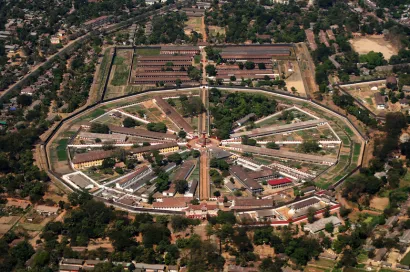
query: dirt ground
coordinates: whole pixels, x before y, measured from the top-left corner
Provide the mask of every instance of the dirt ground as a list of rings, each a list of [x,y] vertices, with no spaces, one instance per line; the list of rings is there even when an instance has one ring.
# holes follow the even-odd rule
[[[395,263],[399,260],[400,256],[400,253],[394,250],[389,253],[386,261],[390,263]]]
[[[109,238],[105,238],[107,239],[100,239],[92,240],[88,246],[87,245],[87,249],[88,251],[93,250],[95,250],[101,247],[109,252],[113,252],[114,250],[114,249],[111,242],[110,242]]]
[[[382,211],[387,207],[389,203],[389,199],[386,197],[380,198],[382,197],[375,197],[371,200],[370,207],[378,210],[382,210]]]
[[[307,96],[313,96],[313,95],[318,89],[318,87],[315,81],[315,67],[312,59],[311,58],[309,51],[305,43],[299,43],[296,48],[296,55],[298,56],[299,60],[301,76],[303,80],[304,88]]]
[[[391,56],[397,54],[398,50],[389,42],[384,39],[383,35],[379,35],[381,36],[371,36],[357,37],[351,40],[350,41],[351,44],[354,50],[360,54],[366,54],[371,51],[377,52],[381,52],[386,60],[389,60]]]
[[[293,86],[297,91],[300,96],[305,97],[306,97],[306,92],[302,77],[300,68],[297,62],[295,61],[291,63],[294,65],[294,70],[293,74],[286,79],[286,85],[289,91],[290,91]]]
[[[59,201],[69,202],[68,201],[67,195],[54,185],[51,182],[46,193],[45,194],[44,199],[51,199],[56,203],[58,204]]]
[[[261,258],[272,257],[274,256],[274,248],[271,247],[267,245],[262,245],[256,246],[255,244],[254,249],[254,253],[259,255]]]

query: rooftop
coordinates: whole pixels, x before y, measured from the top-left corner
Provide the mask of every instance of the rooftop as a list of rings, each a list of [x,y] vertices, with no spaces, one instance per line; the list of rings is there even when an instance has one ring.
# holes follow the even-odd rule
[[[153,145],[147,146],[143,146],[131,149],[131,153],[137,154],[140,153],[149,152],[166,148],[170,148],[173,147],[178,146],[177,143],[173,142],[168,142],[170,143],[165,143]]]
[[[170,139],[175,140],[177,139],[177,135],[150,131],[142,129],[129,128],[112,125],[108,125],[111,132],[120,134],[124,134],[134,136],[138,136],[147,138],[160,139]]]
[[[338,217],[334,216],[329,216],[331,217],[323,218],[322,218],[314,222],[315,223],[307,224],[305,225],[305,229],[309,229],[312,233],[315,233],[325,229],[326,224],[331,223],[335,226],[341,224],[341,220]]]
[[[109,150],[110,151],[104,151],[100,150],[98,151],[92,151],[85,153],[76,154],[73,160],[71,161],[75,164],[76,164],[93,161],[101,160],[112,157],[113,151]]]
[[[244,168],[238,165],[234,165],[230,167],[229,172],[240,180],[244,185],[248,187],[248,189],[261,189],[263,188],[261,185],[248,175]]]
[[[180,167],[175,174],[173,179],[174,181],[181,180],[185,180],[191,172],[195,165],[195,163],[191,160],[186,160],[188,161],[184,161],[182,165]]]
[[[158,97],[154,97],[157,104],[164,112],[178,127],[183,129],[185,132],[189,133],[193,133],[194,131],[191,125],[170,105],[160,97],[156,96]]]
[[[280,158],[285,158],[300,161],[306,161],[314,163],[319,163],[334,164],[338,161],[337,160],[336,158],[321,156],[323,155],[316,155],[300,153],[278,150],[270,149],[259,147],[244,145],[236,145],[234,146],[239,148],[244,152],[256,153]]]
[[[287,184],[292,183],[292,180],[289,178],[279,178],[281,179],[277,179],[269,180],[268,183],[269,185],[274,186],[283,184]]]

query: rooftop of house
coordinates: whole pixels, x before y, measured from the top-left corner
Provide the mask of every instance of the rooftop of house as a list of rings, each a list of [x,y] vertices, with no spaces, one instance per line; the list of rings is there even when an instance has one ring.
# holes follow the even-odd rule
[[[106,151],[98,150],[100,151],[89,151],[91,152],[77,154],[75,155],[73,160],[71,161],[75,164],[76,164],[93,161],[101,160],[112,157],[113,151],[110,150]]]
[[[331,223],[334,225],[339,225],[341,224],[341,220],[338,217],[334,216],[329,216],[331,217],[323,218],[322,218],[314,222],[315,223],[307,224],[306,223],[305,228],[310,230],[311,232],[315,233],[324,229],[325,229],[326,224]]]
[[[268,183],[268,184],[272,186],[275,186],[283,184],[287,184],[292,183],[292,180],[289,178],[280,178],[278,179],[269,180]]]

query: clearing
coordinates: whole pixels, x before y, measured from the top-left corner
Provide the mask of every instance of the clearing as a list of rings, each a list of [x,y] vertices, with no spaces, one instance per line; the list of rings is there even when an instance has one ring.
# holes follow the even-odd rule
[[[389,198],[387,197],[375,197],[371,200],[370,205],[370,207],[375,209],[383,211],[388,205],[389,203]]]
[[[351,44],[353,48],[357,53],[362,54],[366,54],[370,52],[371,51],[377,52],[381,52],[386,60],[389,60],[391,56],[397,54],[398,50],[388,41],[387,42],[384,38],[382,34],[381,36],[373,36],[357,37],[351,40],[350,41]]]

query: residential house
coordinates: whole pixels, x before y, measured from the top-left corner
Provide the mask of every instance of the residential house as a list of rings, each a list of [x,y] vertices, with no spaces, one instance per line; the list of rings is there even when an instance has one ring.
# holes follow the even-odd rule
[[[338,217],[334,216],[329,216],[331,217],[323,218],[322,218],[318,220],[313,223],[309,224],[307,224],[304,226],[304,230],[309,231],[313,234],[324,230],[326,225],[330,223],[332,223],[334,227],[335,226],[341,225],[342,222],[341,221]]]
[[[48,216],[52,215],[56,215],[60,209],[59,207],[52,206],[38,205],[34,208],[39,214]]]
[[[286,187],[292,186],[293,184],[292,180],[289,178],[278,178],[280,179],[276,179],[270,180],[268,181],[268,185],[269,185],[271,189],[276,189]]]
[[[383,96],[378,92],[377,91],[374,95],[375,100],[377,108],[378,109],[385,109],[386,107],[384,96]]]

